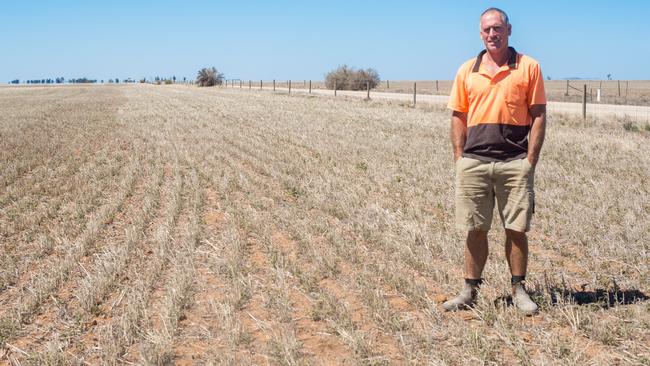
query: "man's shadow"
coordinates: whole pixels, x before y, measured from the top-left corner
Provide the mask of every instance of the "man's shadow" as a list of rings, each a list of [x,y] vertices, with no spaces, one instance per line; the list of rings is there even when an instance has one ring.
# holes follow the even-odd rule
[[[568,304],[583,305],[589,305],[593,304],[605,308],[609,308],[622,305],[628,305],[647,300],[650,298],[640,290],[633,289],[629,290],[611,289],[596,289],[592,291],[583,290],[579,291],[562,287],[556,286],[546,288],[541,291],[539,289],[530,293],[533,300],[539,304],[545,302],[550,303],[551,306],[556,306]],[[500,297],[495,300],[495,305],[508,306],[512,306],[512,297],[509,295]]]

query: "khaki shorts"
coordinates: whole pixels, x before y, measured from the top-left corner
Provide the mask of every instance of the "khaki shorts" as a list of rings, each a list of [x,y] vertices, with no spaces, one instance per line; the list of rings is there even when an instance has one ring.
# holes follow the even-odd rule
[[[498,213],[505,228],[524,233],[530,229],[530,223],[534,209],[534,169],[526,158],[513,160],[508,162],[484,162],[472,158],[462,157],[456,161],[455,199],[456,203],[456,227],[461,230],[468,231],[480,230],[487,231],[491,228],[495,201],[496,197]]]

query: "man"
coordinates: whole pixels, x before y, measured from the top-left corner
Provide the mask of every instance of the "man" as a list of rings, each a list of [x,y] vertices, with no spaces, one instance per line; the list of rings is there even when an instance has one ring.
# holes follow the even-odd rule
[[[495,203],[506,233],[505,254],[511,271],[512,297],[514,305],[523,313],[534,314],[538,306],[531,300],[524,287],[528,255],[527,233],[534,210],[534,172],[544,139],[546,104],[543,79],[539,65],[534,59],[519,53],[507,44],[511,32],[511,25],[505,12],[496,8],[489,8],[480,16],[480,36],[486,48],[478,56],[464,63],[457,72],[448,107],[452,110],[451,137],[456,168],[455,194],[456,200],[456,227],[467,232],[465,252],[465,286],[458,296],[443,303],[444,310],[455,310],[473,305],[482,280],[481,275],[488,256],[488,244],[487,235],[491,225]]]

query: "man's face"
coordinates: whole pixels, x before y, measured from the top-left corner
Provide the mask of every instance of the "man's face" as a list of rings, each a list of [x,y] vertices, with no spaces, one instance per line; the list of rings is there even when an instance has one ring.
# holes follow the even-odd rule
[[[491,52],[498,52],[508,47],[508,38],[511,34],[511,25],[504,22],[500,13],[495,11],[491,11],[482,16],[480,22],[480,32],[481,38],[487,50]]]

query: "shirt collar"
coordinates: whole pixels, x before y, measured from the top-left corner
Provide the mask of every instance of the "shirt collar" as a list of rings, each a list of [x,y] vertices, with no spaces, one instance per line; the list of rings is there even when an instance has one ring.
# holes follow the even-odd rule
[[[508,66],[511,68],[516,68],[517,66],[517,52],[513,47],[509,47],[510,55],[509,53]],[[481,64],[483,55],[488,51],[484,49],[478,55],[475,62],[473,67],[472,72],[478,72]]]

